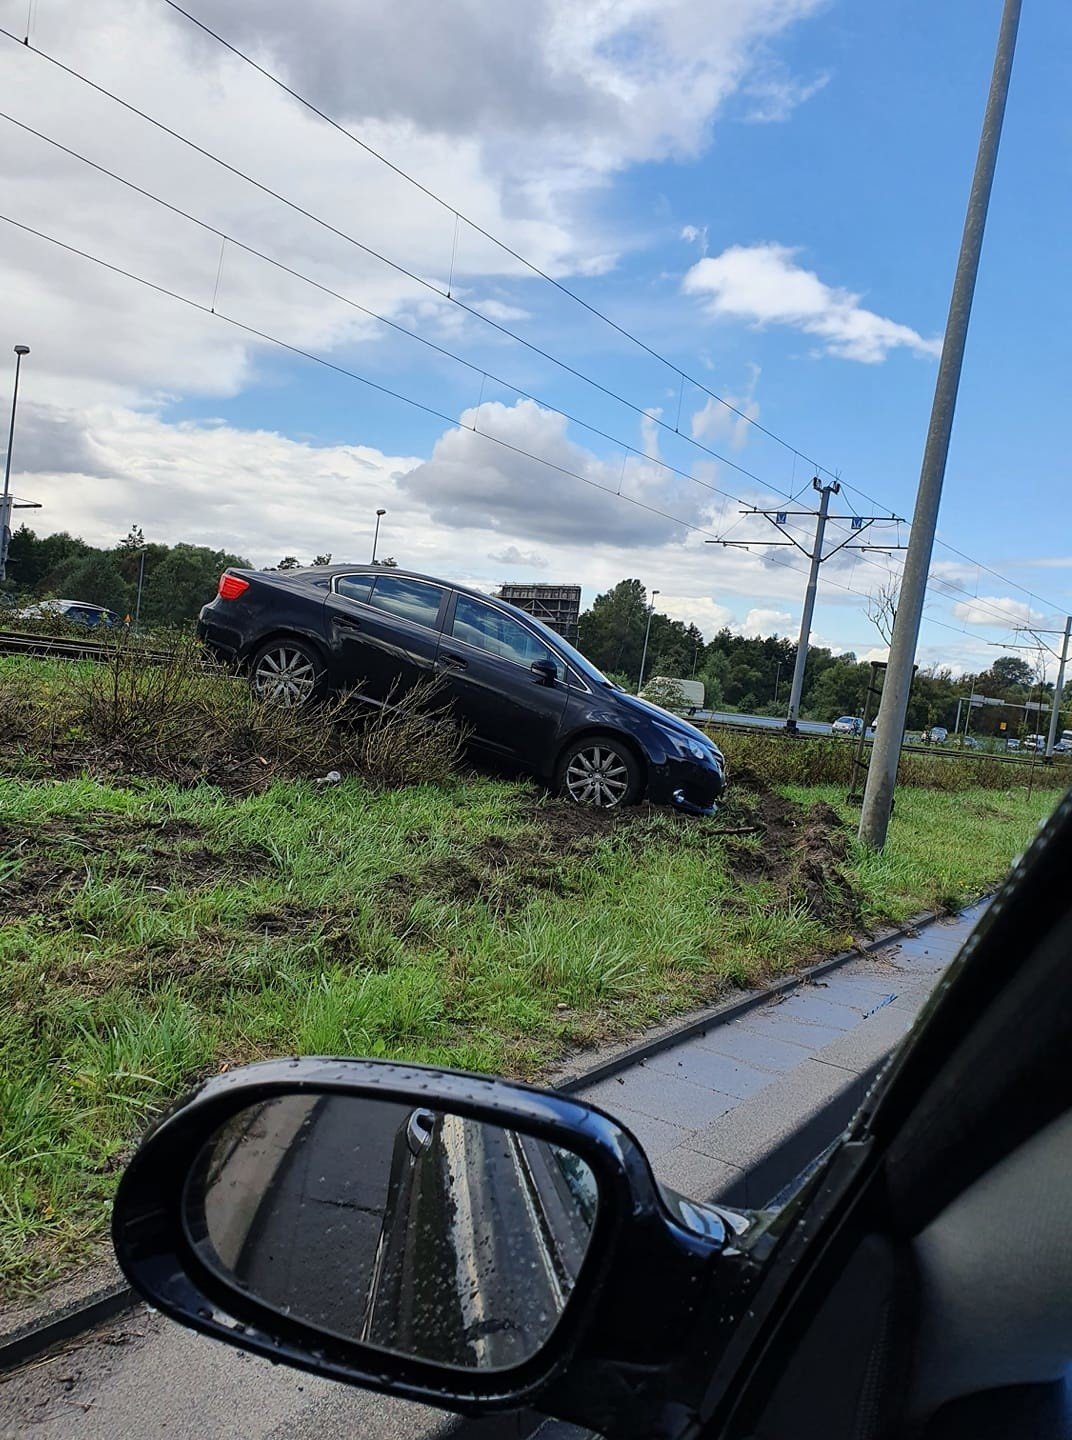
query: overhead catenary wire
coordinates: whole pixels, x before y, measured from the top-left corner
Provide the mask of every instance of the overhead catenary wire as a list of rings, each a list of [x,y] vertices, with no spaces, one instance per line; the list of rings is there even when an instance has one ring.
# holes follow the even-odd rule
[[[631,400],[461,299],[455,294],[398,262],[209,150],[187,136],[39,47],[28,47],[31,53],[276,201],[465,313],[637,414],[713,459],[753,481],[765,490],[780,494],[788,493],[726,455],[703,443],[693,436],[681,433],[650,408]],[[0,25],[0,35],[26,48],[10,30]]]
[[[387,386],[338,363],[250,325],[204,303],[136,273],[8,215],[0,213],[0,221],[164,297],[168,298],[309,361],[313,362],[455,427],[459,425],[457,419],[429,404]],[[530,460],[695,533],[711,537],[712,532],[702,526],[636,499],[524,448],[484,431],[469,427],[475,435],[514,454]],[[803,576],[804,570],[781,557],[769,557],[767,563]],[[858,598],[867,598],[865,594],[834,580],[824,582]]]
[[[215,307],[219,292],[225,245],[229,244],[328,295],[402,335],[461,365],[486,381],[491,381],[561,417],[618,446],[650,464],[710,492],[742,504],[746,503],[741,497],[671,464],[561,408],[411,329],[387,317],[301,271],[246,243],[212,223],[197,216],[1,110],[0,119],[5,120],[176,215],[220,239],[221,245],[211,309]]]
[[[353,143],[506,254],[674,373],[795,456],[805,460],[812,470],[833,473],[721,395],[715,392],[606,313],[449,202],[277,75],[174,0],[163,0],[167,5],[326,124]]]
[[[505,335],[507,337],[583,382],[591,386],[616,402],[645,417],[663,429],[676,435],[715,460],[732,468],[766,490],[777,494],[789,494],[779,487],[721,453],[703,444],[694,437],[682,434],[676,425],[671,425],[656,414],[650,408],[638,405],[567,362],[538,346],[449,293],[450,283],[446,292],[439,286],[383,255],[270,187],[255,179],[192,140],[105,88],[49,53],[27,44],[26,41],[0,25],[0,34],[19,45],[21,49],[29,48],[36,55],[246,182],[367,253],[373,258],[453,304],[474,318]],[[436,345],[417,332],[375,313],[351,298],[334,291],[330,288],[264,254],[253,247],[242,244],[237,239],[182,210],[159,197],[148,192],[45,135],[38,132],[9,116],[4,117],[36,135],[167,208],[174,210],[185,218],[221,236],[223,243],[232,242],[259,258],[278,267],[343,302],[361,310],[372,318],[430,347],[438,350],[453,360],[495,381],[520,396],[533,400],[574,423],[628,450],[630,453],[642,456],[654,464],[694,484],[736,500],[740,498],[716,486],[711,485],[688,472],[651,457],[637,447],[598,428],[579,418],[548,404],[540,398],[525,391],[508,380],[496,376],[474,363]],[[762,425],[751,416],[738,409],[664,356],[661,355],[623,327],[621,327],[595,307],[529,262],[496,237],[485,231],[447,202],[427,191],[431,198],[575,300],[628,338],[634,341],[654,357],[681,377],[682,382],[686,379],[699,390],[720,403],[793,454],[795,460],[798,457],[828,475],[835,473],[810,458],[802,451]],[[1059,607],[939,538],[938,543],[997,579],[1019,590],[1056,612]],[[979,609],[993,614],[1000,620],[1006,621],[1009,618],[967,591],[960,592],[968,596]],[[870,500],[885,509],[882,503],[873,498],[863,488],[841,479],[842,486]],[[336,127],[356,142],[371,150],[364,142],[329,117],[322,114],[321,118]],[[269,72],[262,71],[273,82],[288,90],[288,93],[292,93],[303,104],[309,105],[309,108],[317,109],[296,92],[289,92],[289,87]],[[173,4],[173,0],[164,1],[187,16],[196,24],[207,30],[197,18]],[[936,582],[958,590],[955,582],[947,581],[944,577],[935,577]],[[222,37],[215,36],[214,32],[208,32],[221,41],[219,42],[233,48]],[[249,61],[255,68],[264,70],[256,62]],[[384,163],[396,169],[392,162],[384,159]],[[850,591],[849,593],[861,593],[861,598],[870,598],[863,593]],[[398,170],[408,180],[413,178]],[[223,245],[221,245],[221,263],[222,263]],[[970,634],[967,630],[959,633]],[[827,581],[829,585],[837,582]],[[736,529],[738,522],[731,528]],[[377,153],[376,158],[383,159]],[[218,289],[218,277],[217,277],[217,289]]]

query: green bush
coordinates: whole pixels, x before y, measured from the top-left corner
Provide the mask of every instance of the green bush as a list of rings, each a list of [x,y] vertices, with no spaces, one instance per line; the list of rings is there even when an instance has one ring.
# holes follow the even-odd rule
[[[706,727],[726,755],[731,782],[735,774],[767,784],[809,786],[829,784],[850,785],[856,744],[837,739],[792,737],[779,733],[723,731],[714,726]],[[901,785],[952,792],[971,789],[1011,790],[1061,782],[1067,768],[1033,767],[1028,763],[1008,763],[986,755],[954,755],[902,753],[897,777]],[[869,746],[864,752],[865,761],[870,755]]]

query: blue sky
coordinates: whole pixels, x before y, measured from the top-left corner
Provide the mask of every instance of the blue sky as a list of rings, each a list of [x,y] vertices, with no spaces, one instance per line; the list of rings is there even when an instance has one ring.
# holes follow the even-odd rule
[[[669,611],[704,626],[795,633],[802,582],[780,564],[796,554],[703,547],[704,535],[764,533],[718,490],[762,505],[811,478],[807,462],[713,404],[703,392],[459,226],[454,293],[630,402],[626,407],[383,267],[4,42],[0,50],[11,114],[537,397],[541,406],[233,251],[225,253],[218,309],[558,464],[557,472],[127,284],[22,235],[0,235],[17,336],[32,345],[16,461],[19,490],[45,501],[42,524],[104,538],[138,520],[155,534],[214,542],[268,564],[287,551],[362,556],[375,506],[386,505],[385,541],[401,563],[488,584],[504,578],[582,581],[589,595],[627,573],[660,590]],[[207,0],[195,11],[645,343],[846,481],[840,513],[885,507],[910,517],[946,309],[1001,7],[997,0],[867,5],[811,0],[624,2],[602,25],[558,0],[533,5],[531,37],[484,0],[466,0],[444,38],[430,9],[426,50],[374,6],[315,0],[320,21],[296,42],[287,6]],[[1070,220],[1072,12],[1056,0],[1025,7],[939,530],[998,577],[938,546],[923,661],[981,668],[1017,622],[1052,623],[1072,604],[1072,543],[1064,423],[1072,301],[1062,276]],[[454,246],[451,216],[177,23],[155,0],[85,14],[59,2],[31,37],[35,46],[167,120],[208,149],[436,283],[446,281]],[[22,140],[8,173],[14,217],[203,301],[212,289],[220,243],[32,140]],[[822,643],[879,654],[862,595],[885,578],[886,564],[844,556],[828,570],[814,625]],[[573,469],[699,527],[691,534],[560,473]],[[359,43],[353,74],[322,47],[331,33]],[[714,458],[671,432],[676,425],[725,458]],[[552,406],[614,437],[560,421]]]

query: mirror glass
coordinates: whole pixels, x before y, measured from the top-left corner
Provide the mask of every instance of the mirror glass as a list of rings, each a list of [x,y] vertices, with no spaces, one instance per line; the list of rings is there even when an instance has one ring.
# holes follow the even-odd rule
[[[450,1113],[362,1097],[305,1094],[277,1097],[236,1114],[205,1146],[185,1186],[184,1209],[187,1232],[202,1261],[219,1276],[283,1313],[352,1340],[425,1361],[478,1370],[511,1368],[529,1359],[545,1345],[566,1307],[590,1242],[598,1203],[595,1175],[582,1159],[557,1145]]]

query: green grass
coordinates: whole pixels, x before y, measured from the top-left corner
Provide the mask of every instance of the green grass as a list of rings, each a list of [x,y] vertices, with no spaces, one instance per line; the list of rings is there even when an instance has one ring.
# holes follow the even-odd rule
[[[188,1085],[224,1066],[295,1051],[402,1057],[536,1078],[575,1048],[615,1038],[841,947],[864,926],[976,896],[1002,874],[1055,802],[1057,792],[900,792],[889,846],[881,858],[862,853],[829,811],[810,810],[817,801],[840,808],[844,789],[787,789],[777,796],[741,790],[713,823],[642,811],[616,818],[544,801],[526,784],[457,778],[444,784],[378,791],[355,779],[323,792],[299,781],[243,798],[140,780],[113,787],[82,778],[50,783],[0,778],[0,1160],[0,1278],[9,1297],[62,1272],[100,1242],[117,1173],[145,1123]],[[753,824],[754,834],[719,834]]]

